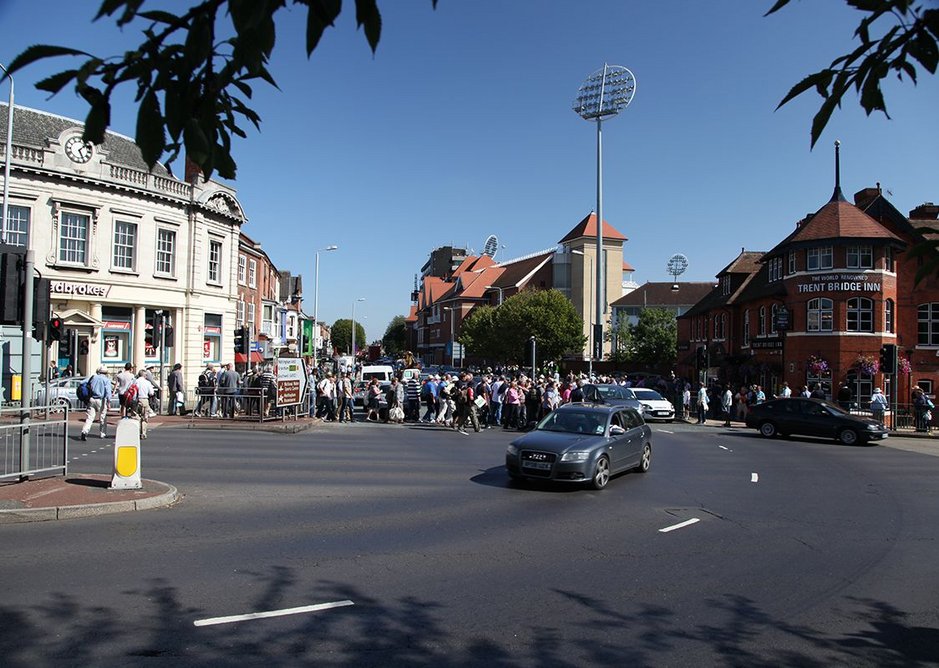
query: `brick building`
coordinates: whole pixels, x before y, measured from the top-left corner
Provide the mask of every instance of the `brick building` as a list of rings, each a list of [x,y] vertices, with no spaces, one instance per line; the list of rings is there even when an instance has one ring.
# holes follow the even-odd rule
[[[899,403],[908,403],[912,385],[918,384],[932,395],[939,381],[939,281],[933,275],[917,284],[914,276],[922,262],[908,252],[916,243],[939,232],[938,207],[926,203],[904,216],[884,197],[879,187],[860,190],[849,203],[837,183],[831,199],[815,213],[798,222],[794,230],[769,252],[743,251],[717,275],[718,286],[679,319],[679,372],[692,379],[706,378],[729,384],[760,383],[771,397],[785,380],[795,390],[818,382],[830,393],[846,382],[858,403],[866,406],[874,386],[891,395],[896,388]],[[885,344],[897,344],[901,369],[894,382],[879,369],[880,348]]]

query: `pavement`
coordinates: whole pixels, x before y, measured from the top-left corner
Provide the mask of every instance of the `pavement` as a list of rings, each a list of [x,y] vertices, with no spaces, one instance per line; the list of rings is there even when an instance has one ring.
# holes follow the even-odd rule
[[[67,475],[0,483],[0,524],[67,519],[98,516],[110,513],[135,511],[170,506],[181,497],[176,488],[170,484],[153,480],[142,480],[142,489],[134,490],[109,489],[111,475]],[[303,418],[262,422],[179,416],[153,416],[148,423],[151,430],[164,428],[262,431],[272,433],[295,433],[309,429],[322,422],[314,418]],[[878,443],[901,449],[939,456],[939,429],[930,433],[900,432]],[[70,417],[70,434],[78,436],[84,418],[84,413],[73,413]],[[723,420],[708,420],[703,427],[726,429]],[[746,429],[743,424],[735,421],[730,429]],[[679,420],[679,424],[695,425],[694,420]],[[108,420],[112,431],[115,417]]]

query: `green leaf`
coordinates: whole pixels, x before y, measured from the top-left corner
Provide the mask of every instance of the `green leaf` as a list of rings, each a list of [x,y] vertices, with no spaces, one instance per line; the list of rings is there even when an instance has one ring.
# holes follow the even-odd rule
[[[7,68],[7,72],[0,80],[16,72],[24,67],[42,59],[68,55],[73,56],[82,56],[93,57],[84,51],[68,48],[49,45],[34,45],[29,47],[15,57],[10,63]]]
[[[84,95],[86,100],[91,103],[91,108],[85,120],[85,128],[83,134],[83,139],[99,145],[104,142],[105,133],[110,123],[110,104],[107,98],[98,92],[98,96],[93,96]]]
[[[776,12],[781,9],[788,4],[789,4],[790,0],[777,0],[777,1],[770,10],[765,13],[763,17],[768,16]]]
[[[158,23],[164,23],[170,25],[175,25],[181,21],[180,17],[169,12],[157,10],[153,10],[145,12],[138,13],[138,17]]]
[[[65,86],[70,82],[77,77],[79,71],[74,69],[61,72],[51,76],[36,83],[35,86],[37,89],[46,91],[55,95]]]
[[[326,28],[334,26],[334,22],[341,10],[341,0],[311,0],[308,6],[306,40],[306,49],[308,58],[317,46]]]
[[[151,88],[144,94],[138,111],[135,140],[141,151],[143,158],[151,169],[163,154],[166,138],[164,130],[164,120],[162,116],[158,99],[155,91]]]
[[[833,75],[832,70],[823,70],[804,78],[800,83],[796,84],[776,107],[777,110],[799,95],[814,87],[818,89],[820,95],[826,96],[823,90],[827,90]]]
[[[365,35],[373,53],[375,53],[380,39],[381,27],[381,17],[377,5],[376,0],[356,0],[356,13],[357,27],[364,27]]]
[[[935,39],[930,36],[925,30],[921,30],[909,43],[909,53],[914,58],[928,71],[932,74],[935,74],[939,63],[939,50]]]

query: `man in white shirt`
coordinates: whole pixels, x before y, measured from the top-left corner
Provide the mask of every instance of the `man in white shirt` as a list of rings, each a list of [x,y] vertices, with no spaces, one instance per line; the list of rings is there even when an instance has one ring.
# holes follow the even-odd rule
[[[142,440],[147,438],[148,421],[151,413],[150,404],[150,399],[153,395],[155,390],[153,385],[147,378],[147,373],[146,369],[141,369],[138,373],[136,379],[132,384],[137,386],[137,400],[133,405],[125,406],[126,413],[125,417],[139,419],[140,423],[140,434]]]
[[[788,383],[784,381],[780,393],[776,395],[776,398],[790,398],[792,393]]]

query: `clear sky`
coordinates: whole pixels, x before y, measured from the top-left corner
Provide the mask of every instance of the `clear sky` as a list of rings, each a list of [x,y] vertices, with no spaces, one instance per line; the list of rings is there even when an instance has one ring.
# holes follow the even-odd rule
[[[638,282],[671,280],[665,269],[669,256],[683,251],[691,262],[684,280],[709,280],[743,248],[768,251],[805,215],[827,202],[833,187],[833,141],[842,140],[842,183],[846,196],[879,182],[902,213],[939,197],[936,160],[939,155],[939,79],[921,71],[919,84],[886,82],[889,121],[880,113],[867,118],[852,93],[811,152],[809,127],[821,100],[813,93],[773,111],[792,85],[857,46],[851,35],[861,16],[840,0],[798,3],[764,19],[774,0],[647,1],[631,0],[440,0],[434,11],[429,0],[378,0],[384,17],[381,43],[374,58],[354,21],[354,1],[346,0],[343,14],[308,61],[303,48],[305,11],[296,7],[281,21],[271,70],[281,89],[258,85],[252,104],[263,120],[261,130],[236,143],[237,192],[250,220],[243,231],[262,244],[278,267],[304,275],[307,312],[312,312],[314,250],[336,243],[340,250],[320,255],[320,319],[350,318],[353,301],[370,340],[381,337],[392,316],[407,313],[414,277],[434,247],[463,244],[480,252],[489,233],[499,236],[501,260],[551,247],[596,206],[596,128],[573,113],[571,105],[583,80],[606,63],[630,67],[639,83],[633,103],[617,118],[604,123],[604,218],[629,238],[624,253]],[[118,31],[111,20],[90,21],[101,2],[58,0],[0,0],[0,62],[7,64],[27,45],[50,42],[109,57],[137,43],[137,26]],[[25,70],[16,76],[16,103],[82,120],[86,105],[68,89],[52,99],[31,85],[51,72],[73,65],[69,58]],[[135,113],[129,91],[117,100],[111,130],[133,136]],[[145,6],[184,7],[191,2],[148,2]]]

